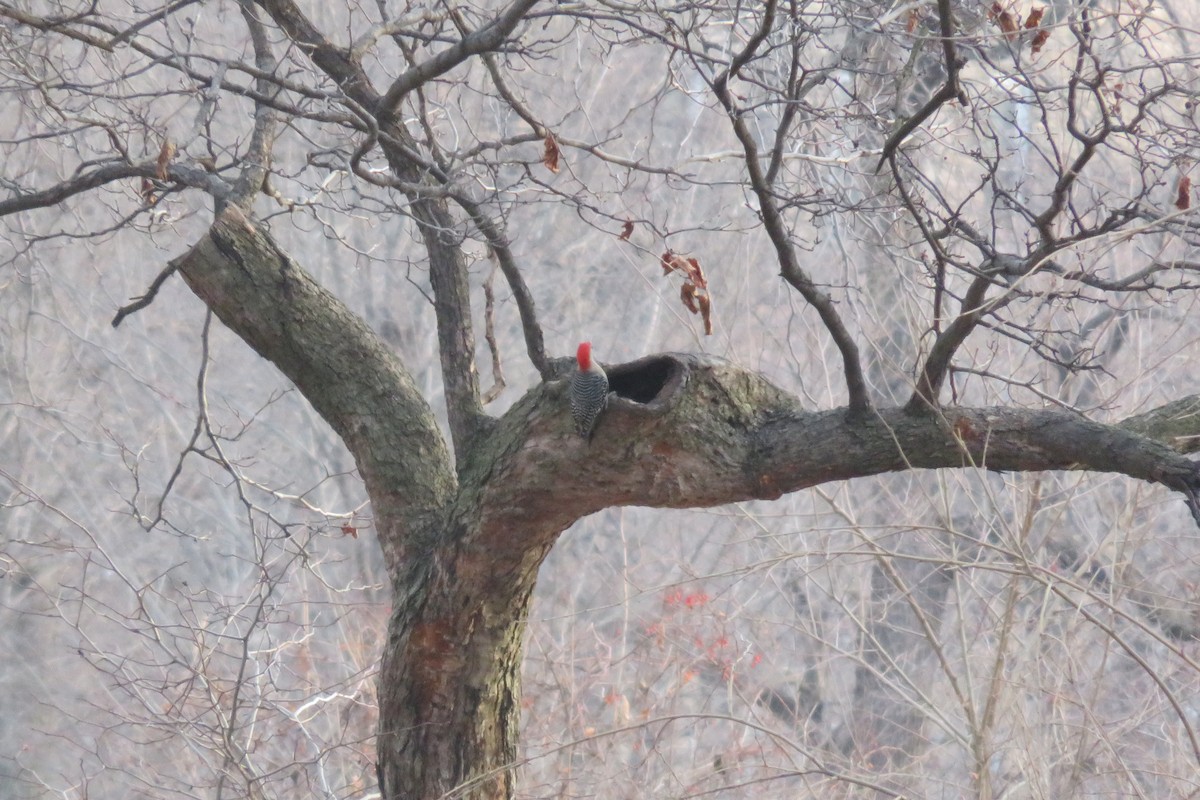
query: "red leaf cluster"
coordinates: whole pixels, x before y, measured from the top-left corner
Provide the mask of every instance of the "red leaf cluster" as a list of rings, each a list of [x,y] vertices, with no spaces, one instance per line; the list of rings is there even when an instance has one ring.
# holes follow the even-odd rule
[[[1038,55],[1048,39],[1050,34],[1048,29],[1042,28],[1040,24],[1044,14],[1045,8],[1039,7],[1032,10],[1025,21],[1025,26],[1026,30],[1037,30],[1031,42],[1031,52],[1034,56]]]
[[[1007,41],[1016,41],[1022,32],[1022,25],[1018,16],[998,0],[992,3],[988,11],[988,17],[1002,32]],[[1031,53],[1036,56],[1044,46],[1049,37],[1050,30],[1040,27],[1045,11],[1044,7],[1038,7],[1031,10],[1024,22],[1023,27],[1025,31],[1036,31],[1030,41]]]
[[[712,304],[703,270],[696,258],[682,256],[668,250],[660,257],[665,276],[675,272],[683,274],[684,282],[681,288],[681,302],[690,313],[700,315],[703,320],[706,335],[713,335],[712,316]]]
[[[988,12],[988,18],[999,27],[1009,41],[1014,41],[1020,30],[1017,19],[1013,13],[1005,8],[1000,2],[993,2]]]
[[[664,604],[669,607],[682,605],[688,608],[698,608],[708,603],[711,599],[710,595],[704,592],[699,592],[685,595],[682,589],[677,588],[667,593],[664,597]]]

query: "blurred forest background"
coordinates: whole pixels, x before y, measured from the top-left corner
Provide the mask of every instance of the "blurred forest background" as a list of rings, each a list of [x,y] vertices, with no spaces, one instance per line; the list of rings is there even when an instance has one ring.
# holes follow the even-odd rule
[[[525,645],[522,798],[855,797],[1185,797],[1200,791],[1200,667],[1197,656],[1200,544],[1184,505],[1163,488],[1099,473],[1005,474],[964,468],[832,483],[774,501],[689,511],[613,508],[576,523],[543,564]],[[0,793],[7,797],[373,797],[376,672],[390,595],[363,488],[345,447],[282,376],[216,321],[178,278],[115,329],[112,318],[212,224],[211,199],[172,184],[128,178],[0,222]],[[794,114],[774,165],[777,195],[803,266],[833,295],[863,353],[870,389],[879,404],[904,404],[936,326],[953,317],[971,273],[954,265],[1038,250],[1038,216],[1086,144],[1071,129],[1113,119],[1052,222],[1065,244],[957,354],[949,388],[959,404],[1070,408],[1112,422],[1196,391],[1200,311],[1189,274],[1198,239],[1188,175],[1195,170],[1200,14],[1190,1],[954,1],[962,94],[929,114],[877,171],[889,137],[947,81],[936,2],[798,1],[782,4],[766,50],[729,89],[767,155],[784,114]],[[478,58],[427,84],[409,124],[420,141],[438,141],[461,182],[505,225],[555,356],[588,339],[606,364],[661,351],[705,351],[764,374],[817,410],[846,403],[841,360],[819,318],[784,280],[748,184],[745,153],[708,81],[762,22],[758,3],[539,4],[491,66]],[[250,82],[233,65],[255,61],[237,2],[32,3],[0,3],[1,195],[19,199],[111,159],[152,160],[169,139],[175,162],[223,167],[250,135],[249,103],[214,86]],[[284,79],[315,88],[278,139],[269,188],[255,208],[281,245],[391,343],[442,415],[436,333],[423,254],[401,196],[353,172],[354,141],[301,51],[274,32]],[[483,238],[466,229],[483,388],[495,385],[490,330],[504,381],[487,410],[499,415],[536,382],[511,294]],[[358,46],[372,75],[401,71],[371,35],[387,14],[409,26],[420,46],[436,50],[462,18],[475,25],[499,4],[305,3],[310,18],[335,41]],[[667,250],[698,259],[713,302],[713,335],[681,305],[679,275],[664,275],[659,257]],[[940,320],[933,318],[937,245],[951,255]],[[551,145],[497,88],[491,68],[554,141]],[[81,37],[116,42],[103,52]]]

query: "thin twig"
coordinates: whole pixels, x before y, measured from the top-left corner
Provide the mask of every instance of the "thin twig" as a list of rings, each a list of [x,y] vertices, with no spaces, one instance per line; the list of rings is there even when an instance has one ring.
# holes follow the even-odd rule
[[[111,323],[113,328],[118,327],[124,318],[147,307],[155,300],[160,289],[165,283],[178,269],[178,262],[172,260],[154,279],[145,293],[119,309]]]

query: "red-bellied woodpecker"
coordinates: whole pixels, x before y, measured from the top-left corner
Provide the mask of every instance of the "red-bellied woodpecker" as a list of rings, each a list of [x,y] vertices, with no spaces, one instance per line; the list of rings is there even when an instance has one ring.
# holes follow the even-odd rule
[[[608,397],[608,379],[603,369],[591,359],[591,346],[589,342],[579,344],[577,355],[578,369],[572,374],[570,386],[570,401],[572,414],[578,434],[590,441],[598,416],[606,408]]]

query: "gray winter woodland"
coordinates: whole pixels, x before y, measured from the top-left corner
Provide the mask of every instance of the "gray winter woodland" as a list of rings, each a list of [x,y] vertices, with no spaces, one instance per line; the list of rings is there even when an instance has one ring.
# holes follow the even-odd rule
[[[1186,797],[1200,792],[1200,469],[1190,455],[1200,447],[1200,226],[1192,180],[1200,177],[1200,10],[1190,0],[811,0],[695,3],[222,0],[0,1],[0,654],[0,796],[18,798],[998,798]],[[570,387],[579,342],[606,374],[608,393],[576,393],[577,434]]]

